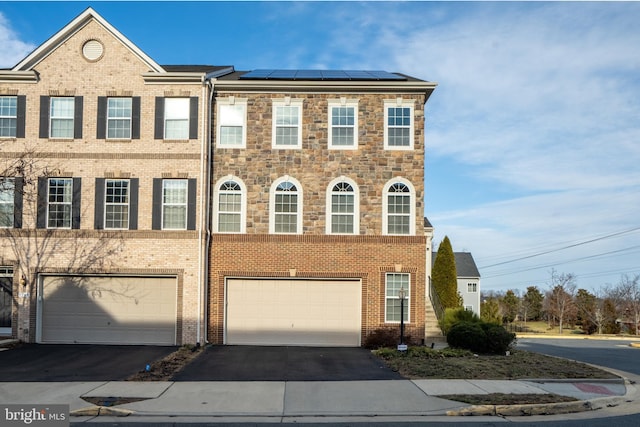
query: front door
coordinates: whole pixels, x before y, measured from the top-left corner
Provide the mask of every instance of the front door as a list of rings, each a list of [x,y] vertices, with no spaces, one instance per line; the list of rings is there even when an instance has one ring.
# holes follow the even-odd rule
[[[13,299],[13,269],[8,267],[0,267],[0,335],[9,335],[10,337],[12,331],[11,326]]]

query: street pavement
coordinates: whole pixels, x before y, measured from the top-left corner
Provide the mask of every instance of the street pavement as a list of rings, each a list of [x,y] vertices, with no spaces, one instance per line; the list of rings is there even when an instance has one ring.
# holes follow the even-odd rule
[[[69,404],[72,424],[93,423],[125,423],[154,424],[246,422],[258,423],[307,422],[315,421],[328,422],[332,420],[369,423],[376,422],[455,421],[466,415],[485,415],[482,421],[503,421],[505,416],[561,414],[616,407],[639,407],[640,395],[635,384],[640,378],[634,376],[625,380],[491,380],[408,380],[404,379],[337,381],[182,381],[144,382],[112,381],[19,382],[13,381],[0,382],[0,403],[5,404]],[[539,394],[552,393],[577,398],[577,402],[554,404],[499,406],[491,405],[474,407],[470,405],[438,397],[459,394],[488,394],[492,393],[519,394]],[[96,398],[99,406],[89,402]]]

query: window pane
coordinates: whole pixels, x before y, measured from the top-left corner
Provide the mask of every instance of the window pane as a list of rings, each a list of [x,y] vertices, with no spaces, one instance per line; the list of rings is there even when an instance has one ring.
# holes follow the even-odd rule
[[[408,317],[410,301],[409,302],[410,288],[410,275],[406,273],[387,273],[386,278],[386,321],[391,322],[400,322],[401,304],[399,297],[399,293],[400,289],[404,289],[405,293],[403,317],[405,321],[409,321]]]
[[[0,96],[0,137],[16,137],[17,115],[17,97],[13,96]]]
[[[72,189],[72,179],[55,179],[49,179],[48,186],[48,205],[47,224],[48,228],[71,228]]]
[[[298,117],[299,107],[295,106],[277,106],[275,109],[276,137],[276,145],[291,146],[298,146]]]
[[[189,125],[190,103],[189,98],[165,98],[165,129],[164,139],[188,139],[189,135]]]
[[[243,105],[238,104],[238,105],[219,105],[220,118],[219,119],[222,124],[226,126],[238,126],[242,127],[244,123],[245,110]]]
[[[401,107],[393,108],[388,108],[388,146],[410,146],[411,108]]]
[[[132,98],[108,98],[107,117],[107,138],[127,139],[131,139],[131,126],[132,104]]]
[[[106,180],[105,199],[105,228],[110,229],[126,229],[130,226],[128,222],[129,216],[129,180]]]
[[[243,131],[242,126],[221,126],[220,131],[220,141],[219,141],[221,145],[242,145]]]
[[[163,229],[186,229],[187,215],[187,180],[163,180]]]
[[[51,105],[50,116],[51,120],[50,127],[50,137],[55,138],[73,138],[74,134],[74,110],[75,100],[71,96],[66,98],[51,98]]]
[[[298,215],[297,216],[298,209],[297,202],[298,204],[297,188],[291,182],[283,182],[277,186],[275,197],[275,212],[274,216],[275,226],[274,228],[276,233],[296,233],[298,229],[297,227]]]
[[[15,182],[12,178],[0,178],[0,227],[13,227],[14,209],[14,204]]]

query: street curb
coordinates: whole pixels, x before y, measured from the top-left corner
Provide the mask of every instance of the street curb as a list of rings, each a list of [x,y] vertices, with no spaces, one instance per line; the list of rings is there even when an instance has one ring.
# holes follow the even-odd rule
[[[567,402],[548,404],[510,405],[474,405],[456,410],[446,412],[447,416],[482,416],[486,415],[491,416],[519,416],[542,415],[548,415],[574,413],[593,410],[590,401],[577,401],[575,402]]]
[[[585,401],[563,402],[543,404],[503,405],[473,405],[455,410],[447,411],[446,416],[521,416],[544,415],[557,415],[598,410],[607,407],[615,407],[629,400],[622,396],[610,398],[601,398]]]
[[[88,407],[70,411],[69,416],[105,416],[124,417],[129,416],[135,414],[135,412],[130,410],[110,407],[96,406]]]
[[[640,343],[636,342],[633,342],[629,344],[630,347],[639,348],[640,348]]]

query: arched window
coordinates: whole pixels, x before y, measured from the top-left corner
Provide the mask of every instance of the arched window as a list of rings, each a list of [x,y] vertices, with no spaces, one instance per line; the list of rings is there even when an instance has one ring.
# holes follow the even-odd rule
[[[385,185],[383,204],[383,234],[394,235],[415,235],[415,191],[409,182],[401,178],[396,178]]]
[[[332,181],[327,188],[327,219],[326,234],[359,234],[359,197],[357,185],[351,180],[343,176]]]
[[[245,220],[246,210],[245,195],[242,182],[234,177],[226,177],[218,181],[215,188],[215,202],[214,231],[221,233],[243,233],[246,231]]]
[[[274,182],[271,188],[270,209],[270,233],[297,234],[302,234],[302,189],[299,182],[292,178],[287,176]]]

